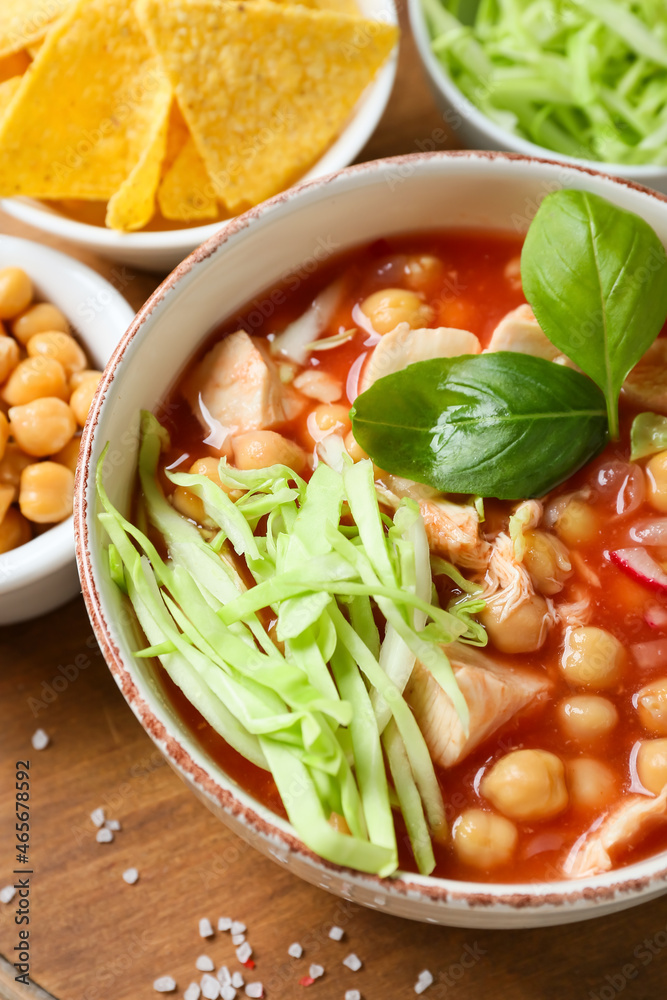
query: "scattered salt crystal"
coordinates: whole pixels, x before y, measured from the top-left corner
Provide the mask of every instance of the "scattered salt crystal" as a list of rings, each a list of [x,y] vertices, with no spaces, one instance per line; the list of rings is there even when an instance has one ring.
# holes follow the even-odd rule
[[[244,986],[244,980],[243,975],[239,972],[234,972],[232,976],[232,986],[238,989]]]
[[[344,934],[344,930],[340,927],[335,925],[330,928],[329,934],[329,938],[336,941],[342,941]]]
[[[303,949],[300,943],[294,942],[289,946],[288,950],[288,954],[292,957],[297,959],[301,957],[303,953]]]
[[[207,918],[203,918],[199,920],[199,933],[201,937],[209,937],[213,936],[214,932],[213,928],[209,919]]]
[[[47,733],[43,729],[39,728],[34,733],[31,739],[31,742],[34,749],[39,751],[44,749],[50,744],[50,739]]]
[[[90,813],[90,817],[94,825],[99,828],[103,826],[105,822],[105,812],[104,808],[100,807],[94,810]]]
[[[14,897],[16,893],[16,889],[11,885],[3,887],[0,891],[0,901],[4,904],[11,902]]]
[[[345,996],[345,1000],[361,1000],[361,995],[359,991],[355,989],[356,990],[350,990],[346,991]]]
[[[222,1000],[236,1000],[237,992],[235,988],[229,984],[224,984],[221,989],[221,996]]]
[[[217,973],[217,977],[222,986],[231,985],[232,981],[232,977],[227,966],[224,965],[220,967]]]
[[[171,976],[163,976],[155,980],[153,984],[154,990],[162,993],[173,992],[176,987],[176,982]]]
[[[104,820],[104,827],[110,830],[115,831],[121,831],[121,822],[115,819]]]
[[[187,988],[184,993],[184,1000],[199,1000],[201,993],[200,986],[195,982],[191,982]]]
[[[322,977],[324,974],[324,967],[318,964],[311,964],[309,968],[309,974],[312,979],[316,979]]]
[[[214,969],[214,964],[210,957],[206,955],[200,955],[196,960],[196,967],[199,971],[206,972],[212,972]]]
[[[231,930],[232,924],[232,919],[228,917],[220,917],[218,921],[217,928],[220,931],[227,931]]]
[[[103,827],[104,828],[99,829],[96,835],[96,841],[99,843],[109,843],[114,840],[114,836],[112,831],[107,829]]]
[[[424,970],[418,975],[418,980],[414,987],[414,991],[416,994],[420,994],[433,984],[434,979],[432,973],[428,970]]]
[[[263,998],[263,984],[260,982],[254,982],[246,985],[245,990],[246,995],[250,998]]]
[[[207,1000],[219,1000],[221,987],[218,980],[206,972],[201,980],[201,989],[203,997]]]
[[[248,961],[252,954],[252,949],[248,942],[243,942],[236,950],[236,956],[239,962],[242,964]]]
[[[351,953],[344,959],[342,964],[344,965],[352,971],[358,971],[362,965],[361,961],[355,953]]]
[[[239,921],[233,921],[230,928],[232,935],[238,934],[245,933],[247,929],[245,924]]]
[[[130,868],[123,872],[122,878],[125,882],[130,885],[134,884],[138,881],[139,875],[137,868]]]
[[[241,933],[232,934],[232,942],[235,947],[243,943],[246,939],[245,934]]]

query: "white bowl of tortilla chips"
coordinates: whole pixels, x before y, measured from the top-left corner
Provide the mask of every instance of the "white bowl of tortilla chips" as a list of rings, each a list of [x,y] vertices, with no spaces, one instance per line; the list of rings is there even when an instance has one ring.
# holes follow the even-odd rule
[[[393,0],[304,0],[300,3],[223,0],[2,0],[0,7],[0,192],[3,210],[22,221],[115,260],[151,270],[170,270],[229,218],[302,180],[329,174],[352,162],[373,132],[390,96],[396,68],[396,12]]]

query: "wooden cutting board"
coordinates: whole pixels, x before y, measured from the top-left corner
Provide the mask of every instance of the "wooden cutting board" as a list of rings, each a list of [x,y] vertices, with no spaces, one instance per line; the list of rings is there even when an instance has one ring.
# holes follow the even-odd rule
[[[578,925],[529,931],[495,932],[440,928],[408,922],[346,903],[300,881],[241,843],[206,810],[171,772],[122,699],[100,654],[80,598],[48,617],[0,630],[0,887],[12,881],[15,862],[14,774],[17,761],[30,759],[31,805],[30,986],[15,982],[14,949],[19,943],[14,903],[0,906],[0,997],[10,1000],[39,997],[60,1000],[150,1000],[154,978],[169,974],[177,980],[179,997],[190,982],[201,977],[194,964],[198,954],[208,954],[215,964],[237,968],[229,935],[219,933],[205,942],[198,934],[198,919],[231,916],[246,923],[257,966],[246,978],[263,981],[268,1000],[342,1000],[346,990],[359,989],[365,1000],[410,998],[419,972],[428,967],[436,981],[424,995],[429,1000],[570,1000],[657,1000],[667,995],[667,897],[624,913]],[[391,104],[362,159],[443,147],[446,133],[424,81],[402,12],[404,34],[398,78]],[[137,309],[157,284],[157,279],[63,247],[107,276]],[[97,844],[89,813],[100,806],[123,825],[111,844]],[[0,230],[61,245],[1,215]],[[312,962],[324,966],[325,975],[308,988],[298,984]],[[39,726],[48,732],[52,743],[40,753],[31,748],[31,735]],[[356,974],[342,966],[342,959],[353,950],[364,961]],[[290,959],[286,948],[296,940],[304,946],[303,960]],[[139,882],[127,886],[121,874],[131,866],[139,869]],[[327,936],[333,923],[344,928],[345,939],[338,944]]]

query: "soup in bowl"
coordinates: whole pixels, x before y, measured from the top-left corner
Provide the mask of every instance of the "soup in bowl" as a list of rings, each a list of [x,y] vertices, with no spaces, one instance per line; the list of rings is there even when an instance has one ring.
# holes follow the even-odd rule
[[[517,926],[582,919],[661,893],[667,835],[666,576],[661,562],[665,476],[662,326],[667,212],[659,197],[603,177],[514,157],[458,154],[379,162],[292,191],[226,229],[181,266],[145,307],[109,366],[86,437],[77,519],[80,568],[89,612],[114,675],[144,725],[202,798],[243,836],[308,879],[356,900],[414,918],[464,925]],[[567,323],[567,309],[580,309],[586,293],[582,324]]]

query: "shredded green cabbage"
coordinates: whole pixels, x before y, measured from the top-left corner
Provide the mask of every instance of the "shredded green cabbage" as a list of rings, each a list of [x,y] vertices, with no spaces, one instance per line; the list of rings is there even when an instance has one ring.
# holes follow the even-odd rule
[[[667,0],[449,0],[422,0],[434,52],[464,95],[498,125],[537,144],[569,156],[622,164],[667,164]]]
[[[454,640],[480,644],[480,626],[470,616],[483,605],[468,584],[461,600],[446,610],[433,603],[431,563],[421,515],[412,500],[402,501],[391,520],[379,510],[371,462],[345,463],[341,473],[321,463],[307,484],[284,466],[246,472],[219,463],[224,490],[203,476],[170,472],[171,481],[194,492],[203,501],[209,530],[200,529],[176,511],[163,494],[156,471],[169,438],[152,414],[142,413],[139,463],[141,527],[130,522],[110,503],[98,465],[99,518],[109,538],[108,566],[112,581],[129,597],[149,644],[136,656],[155,656],[201,714],[241,755],[272,773],[291,822],[305,843],[324,859],[387,876],[397,868],[398,855],[392,807],[401,809],[420,871],[427,874],[435,867],[431,841],[448,835],[444,802],[427,746],[403,694],[417,659],[428,667],[455,704],[465,727],[468,712],[443,647]],[[276,618],[276,644],[263,623],[267,607]],[[388,624],[381,642],[373,608],[379,608]],[[466,584],[453,567],[441,561],[436,570]],[[167,552],[160,553],[149,537],[150,526],[160,534]],[[342,817],[350,833],[332,827],[332,813]],[[248,587],[239,569],[243,560],[256,585]],[[225,489],[246,491],[234,502]]]

